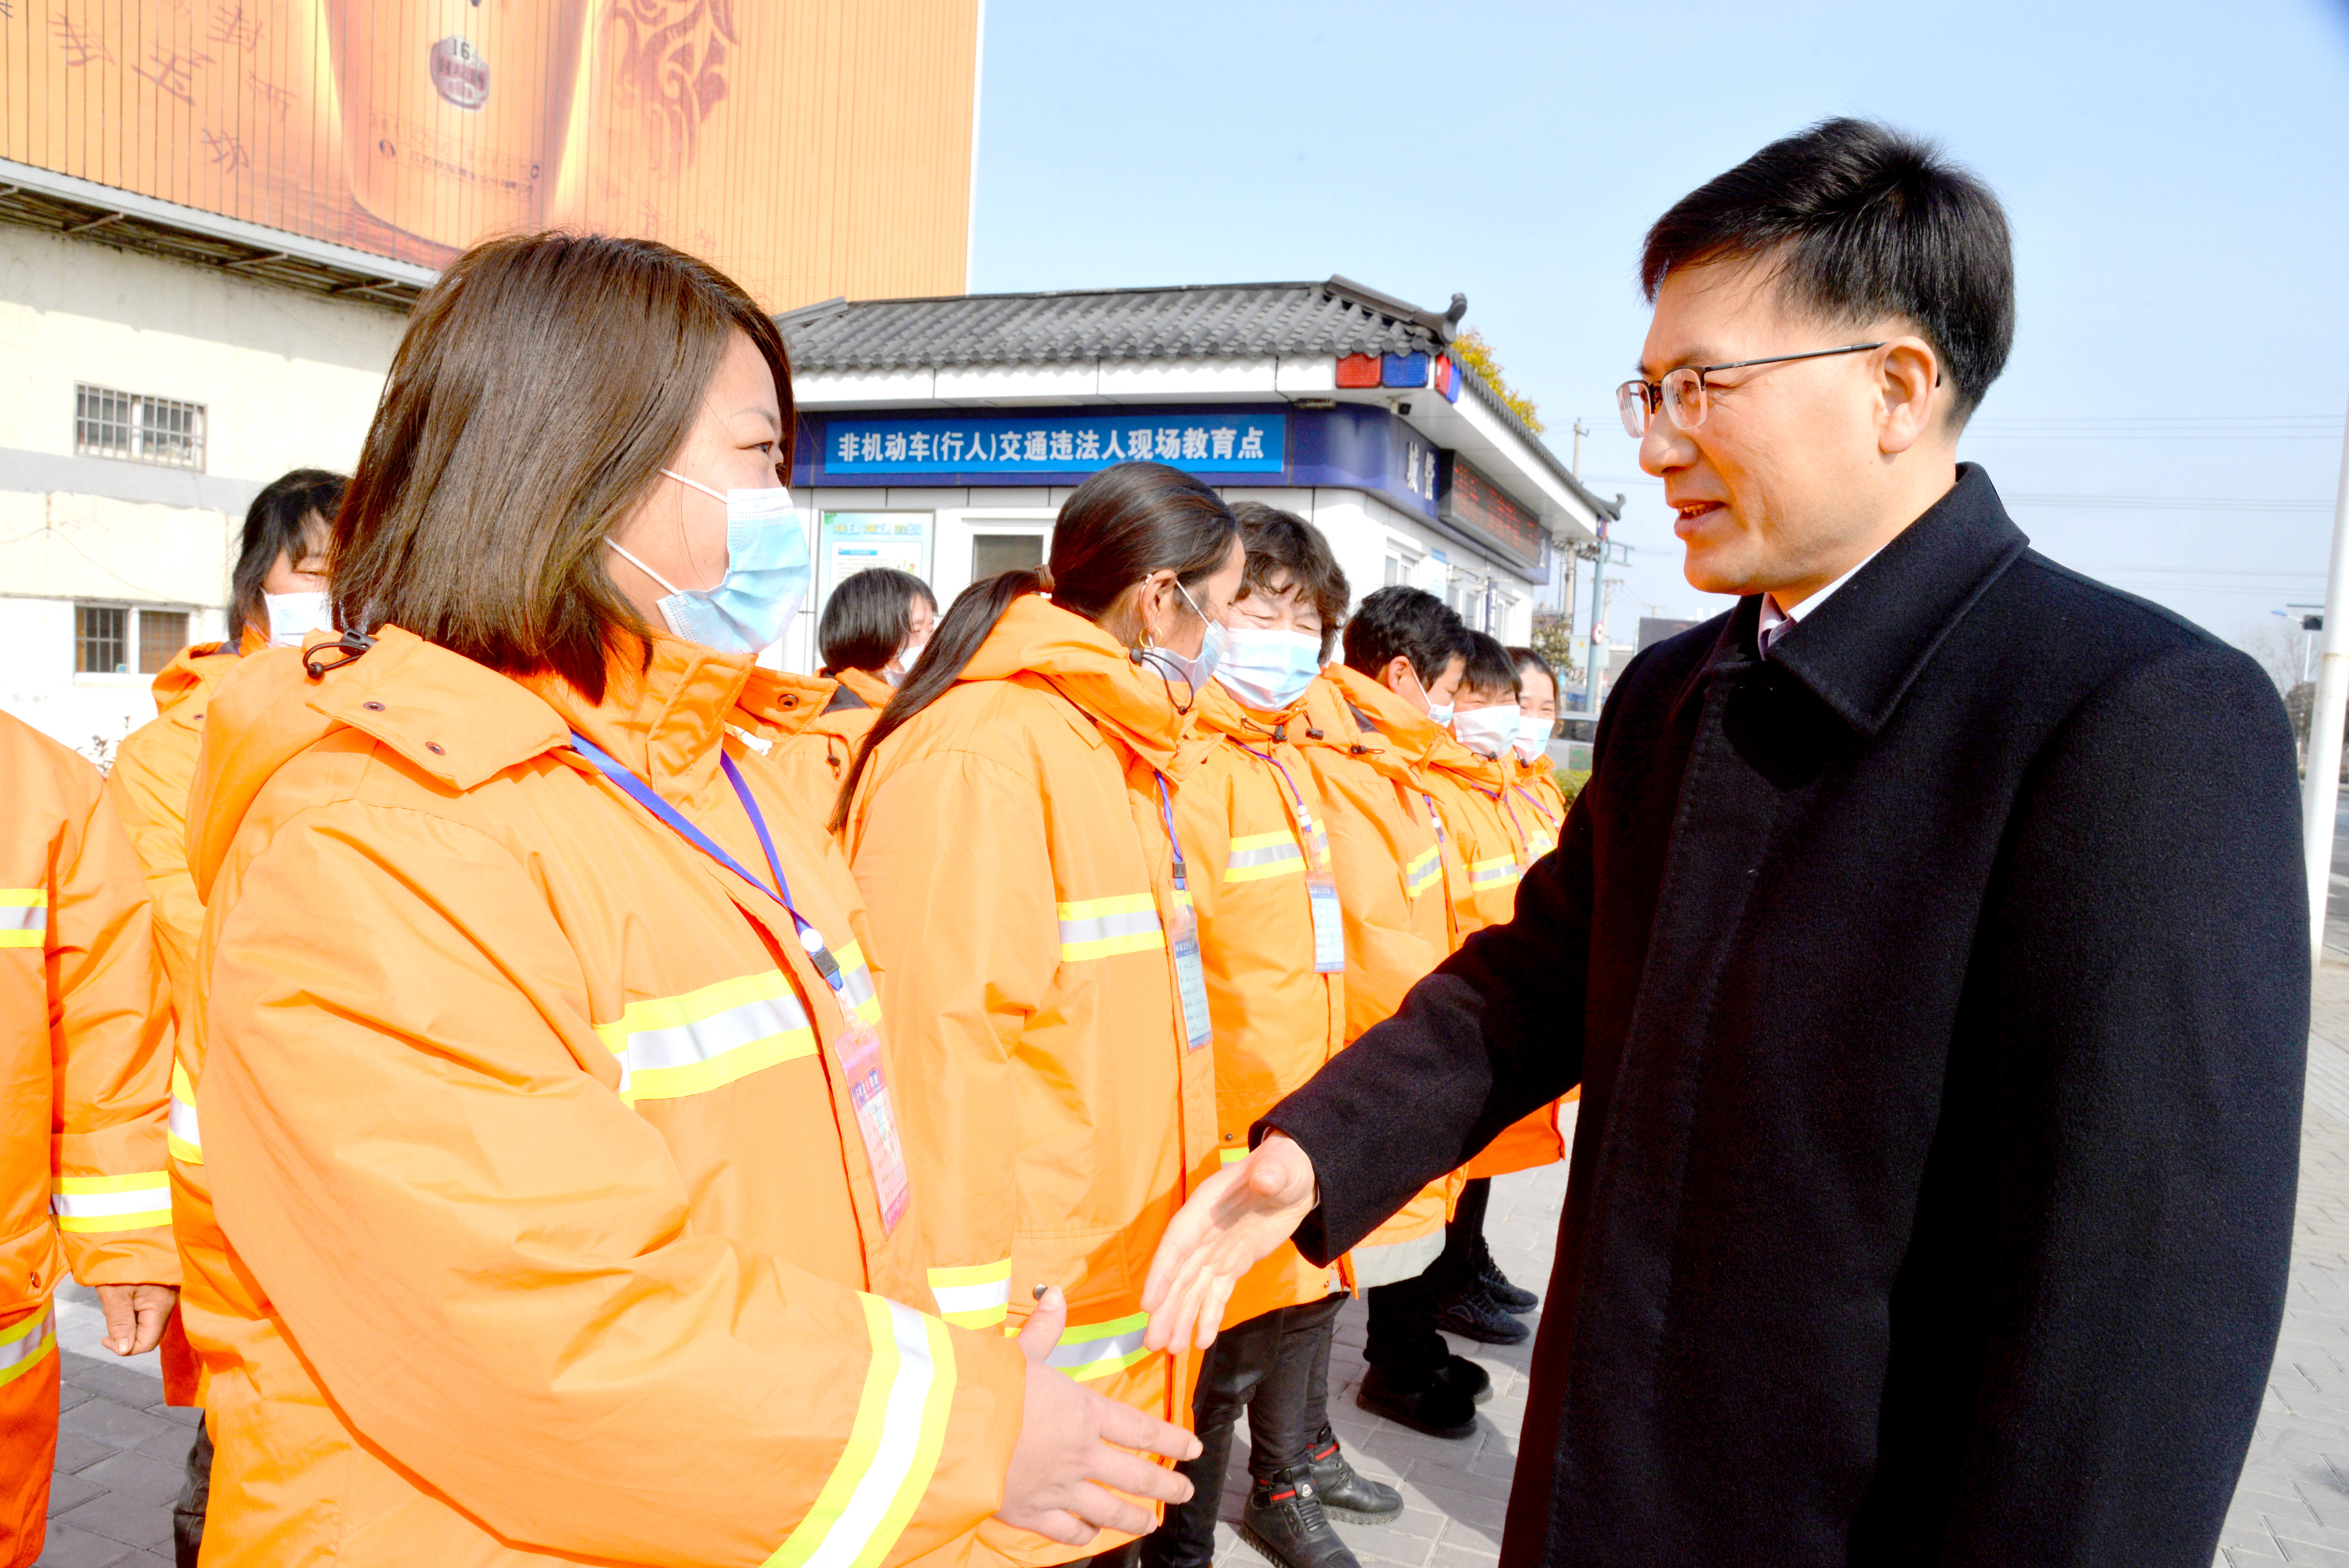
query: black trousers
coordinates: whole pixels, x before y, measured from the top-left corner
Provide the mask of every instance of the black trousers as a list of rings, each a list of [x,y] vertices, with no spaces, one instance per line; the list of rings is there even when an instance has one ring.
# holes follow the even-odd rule
[[[1275,1310],[1225,1330],[1204,1356],[1193,1401],[1194,1429],[1203,1446],[1200,1456],[1175,1467],[1195,1487],[1190,1502],[1168,1507],[1163,1525],[1142,1542],[1143,1568],[1204,1568],[1213,1561],[1215,1529],[1236,1423],[1244,1410],[1249,1418],[1251,1477],[1263,1478],[1303,1461],[1327,1420],[1327,1385],[1335,1319],[1346,1297],[1335,1294],[1321,1301]]]
[[[1429,1377],[1450,1359],[1451,1348],[1435,1327],[1435,1316],[1446,1295],[1473,1277],[1482,1257],[1481,1242],[1490,1194],[1490,1179],[1477,1179],[1466,1182],[1446,1228],[1444,1250],[1420,1276],[1368,1290],[1365,1360],[1408,1383]]]
[[[201,1411],[187,1461],[182,1490],[171,1511],[177,1568],[196,1568],[208,1508],[209,1482],[214,1448]]]

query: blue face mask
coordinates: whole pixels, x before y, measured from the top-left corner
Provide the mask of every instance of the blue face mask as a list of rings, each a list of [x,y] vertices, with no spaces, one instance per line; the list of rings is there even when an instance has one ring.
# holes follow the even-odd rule
[[[1258,712],[1279,712],[1299,698],[1319,670],[1320,638],[1301,633],[1244,627],[1232,630],[1214,677],[1245,706]]]
[[[803,602],[812,573],[807,540],[786,486],[717,490],[665,468],[661,473],[723,501],[727,516],[728,566],[720,583],[708,590],[680,590],[614,541],[611,548],[670,592],[657,605],[673,634],[719,652],[757,654],[782,639]]]
[[[1226,627],[1203,613],[1179,582],[1174,584],[1191,608],[1206,623],[1200,652],[1193,655],[1184,655],[1162,645],[1142,650],[1143,656],[1187,682],[1195,701],[1196,693],[1203,689],[1221,663],[1228,635]],[[1187,702],[1182,711],[1188,712]]]

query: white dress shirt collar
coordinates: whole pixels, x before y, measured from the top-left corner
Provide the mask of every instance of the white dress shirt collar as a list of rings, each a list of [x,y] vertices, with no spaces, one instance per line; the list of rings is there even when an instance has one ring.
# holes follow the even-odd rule
[[[1816,593],[1807,597],[1791,610],[1782,609],[1774,593],[1765,593],[1762,597],[1757,632],[1758,646],[1763,656],[1767,657],[1771,646],[1785,631],[1812,613],[1875,558],[1878,548]]]

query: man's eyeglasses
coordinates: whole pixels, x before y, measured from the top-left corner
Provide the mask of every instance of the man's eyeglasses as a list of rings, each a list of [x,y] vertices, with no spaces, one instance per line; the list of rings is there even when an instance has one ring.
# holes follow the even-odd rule
[[[1673,369],[1657,383],[1633,378],[1618,387],[1619,410],[1624,428],[1635,438],[1643,438],[1650,429],[1656,410],[1661,407],[1676,428],[1692,432],[1704,422],[1710,399],[1705,377],[1713,372],[1867,351],[1885,346],[1884,342],[1873,342],[1787,355]]]

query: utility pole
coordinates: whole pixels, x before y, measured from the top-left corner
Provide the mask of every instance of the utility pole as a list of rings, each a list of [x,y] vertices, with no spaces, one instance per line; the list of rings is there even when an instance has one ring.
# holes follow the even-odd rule
[[[1599,710],[1600,662],[1605,655],[1603,621],[1604,617],[1605,569],[1608,560],[1608,533],[1609,520],[1602,511],[1598,520],[1598,539],[1593,565],[1593,577],[1588,655],[1586,669],[1586,712],[1594,717]]]
[[[2312,715],[2303,799],[2304,844],[2308,882],[2313,962],[2321,965],[2335,826],[2344,737],[2344,702],[2349,702],[2349,418],[2344,418],[2344,443],[2322,635],[2323,641]]]
[[[1574,477],[1579,480],[1579,468],[1583,438],[1588,432],[1584,421],[1577,417],[1572,425],[1573,444],[1570,469]]]

